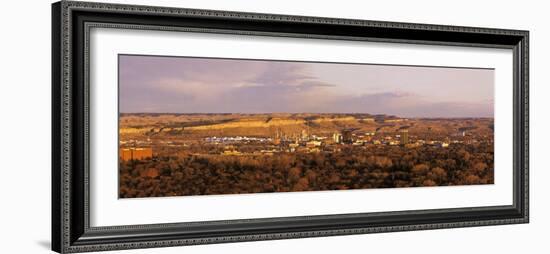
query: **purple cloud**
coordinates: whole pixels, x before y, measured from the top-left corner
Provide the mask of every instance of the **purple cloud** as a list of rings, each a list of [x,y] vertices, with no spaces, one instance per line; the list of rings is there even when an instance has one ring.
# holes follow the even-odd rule
[[[340,64],[247,60],[173,57],[159,57],[123,55],[119,58],[120,112],[169,112],[192,113],[265,113],[274,112],[353,113],[389,114],[410,117],[469,117],[476,116],[489,117],[493,116],[493,70],[479,70],[452,72],[452,68],[431,68],[436,75],[432,75],[425,67],[381,66],[375,68],[371,65],[348,65],[358,70],[359,77],[351,77],[337,71],[345,68]],[[434,96],[430,91],[437,91],[441,94],[445,79],[450,84],[467,84],[459,82],[462,78],[467,82],[478,82],[477,86],[489,95],[474,101],[468,96],[455,92],[449,97]],[[415,85],[407,85],[411,82],[411,74],[418,73],[419,78],[412,81],[422,81],[423,90],[415,90]],[[377,83],[373,85],[367,81],[369,77],[376,77]],[[318,69],[333,70],[328,74],[315,70]],[[384,87],[385,76],[391,86]],[[477,80],[475,75],[484,75],[482,79]],[[432,81],[430,76],[437,76]]]

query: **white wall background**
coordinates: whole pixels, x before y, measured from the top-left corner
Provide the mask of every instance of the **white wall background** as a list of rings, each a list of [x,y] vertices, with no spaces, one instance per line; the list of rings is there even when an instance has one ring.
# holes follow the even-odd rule
[[[226,244],[126,251],[121,253],[292,253],[300,252],[339,253],[343,251],[429,253],[510,252],[543,253],[550,248],[543,241],[548,239],[547,232],[550,225],[550,204],[546,195],[550,190],[550,175],[546,159],[546,145],[550,143],[550,135],[544,135],[550,127],[545,111],[550,105],[547,98],[550,94],[550,76],[545,75],[550,65],[550,31],[545,24],[550,21],[544,1],[486,1],[464,0],[451,2],[434,0],[398,1],[358,1],[344,0],[334,1],[296,0],[258,1],[236,0],[229,1],[217,0],[132,0],[118,0],[113,2],[255,12],[335,17],[502,28],[526,29],[531,31],[531,224],[362,235]],[[2,207],[0,214],[0,253],[48,253],[50,242],[50,25],[50,1],[28,0],[6,2],[2,4],[0,58],[1,67],[0,78],[0,101],[1,123],[0,154],[1,162],[0,189]]]

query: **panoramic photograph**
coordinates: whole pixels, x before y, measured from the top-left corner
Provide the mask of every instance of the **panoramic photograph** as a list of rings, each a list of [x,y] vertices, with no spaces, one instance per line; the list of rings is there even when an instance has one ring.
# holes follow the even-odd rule
[[[382,188],[430,187],[494,184],[494,69],[482,68],[341,63],[135,55],[119,55],[119,183],[118,198],[133,198],[311,191],[327,191]]]

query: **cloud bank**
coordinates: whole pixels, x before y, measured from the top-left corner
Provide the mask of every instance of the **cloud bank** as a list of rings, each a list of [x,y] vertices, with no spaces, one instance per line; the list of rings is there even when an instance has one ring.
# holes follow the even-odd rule
[[[298,113],[302,112],[319,113],[358,113],[389,114],[407,117],[493,117],[493,70],[390,66],[356,65],[347,65],[356,70],[352,76],[336,70],[343,69],[341,64],[245,60],[120,55],[119,60],[120,111],[124,113],[149,112],[164,113],[262,113],[283,112]],[[477,92],[478,96],[474,100],[470,95]],[[368,82],[376,77],[376,82]],[[423,89],[414,89],[422,85]]]

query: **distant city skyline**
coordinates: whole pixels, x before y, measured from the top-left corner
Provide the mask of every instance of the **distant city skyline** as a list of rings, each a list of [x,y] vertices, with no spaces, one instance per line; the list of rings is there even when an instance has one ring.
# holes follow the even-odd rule
[[[119,55],[119,104],[121,113],[328,113],[359,113],[395,115],[401,117],[423,117],[428,118],[455,117],[494,117],[494,69],[361,64],[276,61],[233,59],[176,57],[130,55]]]

